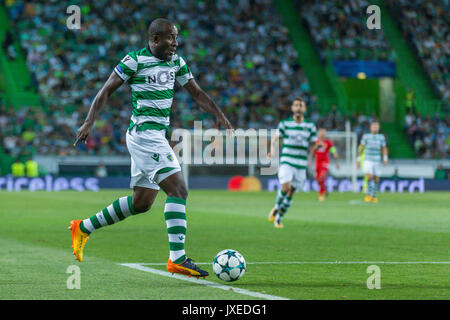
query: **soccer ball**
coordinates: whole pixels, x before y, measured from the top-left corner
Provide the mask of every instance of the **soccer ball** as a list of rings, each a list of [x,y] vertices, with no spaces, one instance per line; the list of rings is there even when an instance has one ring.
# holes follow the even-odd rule
[[[246,270],[246,263],[244,257],[238,251],[231,249],[226,249],[219,252],[215,257],[213,261],[213,270],[218,278],[224,281],[230,282],[235,281],[241,278],[244,274]]]

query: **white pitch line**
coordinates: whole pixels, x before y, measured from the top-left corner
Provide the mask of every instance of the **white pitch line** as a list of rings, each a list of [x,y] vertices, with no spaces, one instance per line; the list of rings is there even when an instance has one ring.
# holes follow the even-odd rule
[[[280,264],[450,264],[450,261],[288,261],[284,262],[276,261],[274,262],[247,262],[246,265],[259,265]],[[156,266],[160,266],[168,264],[166,262],[162,263],[135,263],[133,264]],[[203,265],[212,265],[212,262],[197,262],[194,264]]]
[[[269,300],[290,300],[290,299],[282,297],[255,292],[235,287],[224,285],[214,282],[201,279],[191,278],[184,276],[176,274],[172,275],[171,273],[164,271],[159,270],[152,268],[146,267],[139,263],[122,263],[118,265],[124,266],[138,270],[147,272],[176,279],[190,282],[203,285],[214,288],[221,289],[227,291],[231,291],[253,297]]]

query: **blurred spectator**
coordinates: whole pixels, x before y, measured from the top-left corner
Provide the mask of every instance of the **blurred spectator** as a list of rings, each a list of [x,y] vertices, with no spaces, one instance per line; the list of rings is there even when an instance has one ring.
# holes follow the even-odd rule
[[[13,176],[16,177],[24,177],[25,175],[25,166],[18,158],[11,166],[11,171]]]
[[[416,103],[415,94],[412,88],[409,88],[408,92],[406,94],[405,104],[407,113],[414,113],[416,110]]]
[[[96,169],[95,174],[95,176],[99,178],[106,177],[108,176],[107,170],[105,165],[103,164],[105,163],[100,163]]]
[[[12,60],[16,59],[17,55],[17,54],[14,47],[14,41],[13,36],[10,30],[8,30],[5,35],[5,38],[2,44],[2,49],[3,47],[4,52],[6,52],[8,59]]]
[[[446,171],[444,169],[442,164],[438,164],[440,165],[436,168],[435,173],[434,179],[441,180],[446,179]]]
[[[396,167],[394,171],[394,173],[391,177],[391,179],[395,181],[399,180],[400,176],[399,178],[398,172],[398,168]]]
[[[410,143],[413,147],[415,152],[418,157],[427,159],[434,158],[441,158],[443,159],[450,158],[449,146],[450,130],[450,116],[442,117],[436,114],[432,117],[429,115],[423,118],[420,113],[414,114],[410,111],[405,117],[404,128]]]
[[[38,164],[38,163],[31,158],[27,158],[29,159],[25,162],[26,176],[29,177],[36,177],[39,175]]]

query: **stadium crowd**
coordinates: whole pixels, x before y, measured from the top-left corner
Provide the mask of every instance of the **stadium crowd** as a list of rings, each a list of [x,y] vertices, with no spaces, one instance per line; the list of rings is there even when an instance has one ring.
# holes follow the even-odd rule
[[[44,4],[15,0],[9,11],[15,13],[10,16],[15,22],[22,46],[26,53],[28,66],[37,81],[39,92],[49,104],[59,107],[73,106],[86,112],[93,98],[114,67],[127,52],[145,47],[147,41],[146,30],[150,19],[164,15],[177,24],[179,31],[179,42],[178,53],[185,58],[198,82],[231,117],[236,126],[241,126],[245,123],[255,127],[274,120],[273,106],[278,106],[298,95],[310,98],[308,81],[298,63],[297,54],[288,39],[286,27],[280,27],[281,21],[269,0],[240,1],[236,2],[223,0],[207,2],[188,0],[173,2],[149,2],[144,0],[108,2],[104,0],[80,2],[82,21],[80,30],[69,30],[66,26],[66,4],[59,1],[51,1]],[[201,119],[212,125],[212,121],[195,105],[186,92],[179,89],[175,96],[173,120],[174,126],[191,127],[193,119]],[[115,106],[130,111],[129,89],[124,85],[111,100],[116,100]]]
[[[442,117],[439,114],[422,116],[419,112],[415,113],[411,110],[405,115],[404,130],[415,152],[418,157],[427,159],[436,158],[446,159],[450,158],[450,116]]]
[[[55,106],[51,106],[47,109],[23,106],[17,110],[10,108],[0,107],[0,144],[7,153],[14,157],[27,157],[35,153],[61,156],[81,153],[101,155],[123,155],[128,154],[126,146],[124,133],[127,129],[128,113],[121,108],[113,108],[102,117],[96,121],[94,129],[86,144],[80,144],[77,150],[71,147],[77,129],[80,123],[84,118],[84,114],[80,110],[66,111]],[[345,122],[350,121],[351,127],[359,136],[368,131],[370,122],[377,117],[373,114],[369,115],[353,113],[349,116],[343,115],[334,105],[331,111],[325,114],[320,114],[318,104],[314,104],[308,108],[307,118],[319,127],[335,131],[345,130]],[[278,113],[273,115],[273,123],[268,127],[276,127],[278,122],[285,117],[287,113]],[[285,105],[283,110],[289,110],[289,105]],[[245,123],[241,128],[250,128]],[[264,127],[262,123],[255,123]],[[263,111],[261,114],[264,118]]]
[[[450,79],[449,74],[450,54],[449,13],[448,1],[432,0],[388,0],[387,3],[399,22],[402,21],[399,25],[407,38],[412,45],[424,69],[430,78],[434,87],[442,99],[448,103],[450,100]]]
[[[79,2],[82,17],[81,30],[69,30],[66,26],[66,4],[56,0],[48,1],[45,5],[31,1],[10,0],[5,4],[23,49],[37,90],[45,101],[45,108],[25,107],[16,110],[0,106],[0,145],[10,155],[16,157],[25,151],[53,155],[87,154],[108,155],[127,155],[124,137],[131,111],[130,92],[127,86],[122,86],[109,101],[96,123],[87,145],[80,144],[77,150],[71,147],[77,129],[82,123],[95,95],[119,60],[129,51],[141,48],[146,45],[148,20],[163,15],[177,23],[179,31],[178,53],[186,59],[196,79],[224,111],[236,128],[275,128],[279,120],[289,115],[289,104],[296,95],[304,97],[309,107],[308,117],[319,126],[332,130],[343,130],[347,119],[359,136],[368,131],[369,123],[376,115],[355,114],[343,115],[334,106],[328,114],[322,115],[315,96],[310,95],[309,84],[298,62],[297,54],[288,39],[287,33],[269,0],[245,0],[236,2],[223,0],[208,2],[189,0],[156,3],[143,0],[109,2],[105,0]],[[305,3],[320,14],[312,15],[311,26],[317,25],[318,41],[328,48],[365,48],[361,52],[373,52],[372,44],[382,51],[389,51],[381,33],[366,43],[363,36],[355,38],[356,19],[349,19],[352,23],[343,28],[339,21],[344,13],[351,17],[355,7],[365,4],[365,0],[340,1],[336,9],[327,8],[322,1]],[[193,120],[203,120],[203,127],[213,127],[213,120],[196,106],[186,91],[177,88],[172,109],[172,127],[192,128]],[[323,19],[335,20],[334,27],[323,26]],[[441,154],[432,147],[442,145],[434,143],[427,154]],[[331,43],[324,42],[323,37],[334,39]],[[414,145],[420,135],[414,132]]]
[[[394,50],[389,45],[382,30],[371,31],[366,26],[366,21],[367,17],[361,13],[361,8],[367,8],[371,3],[366,0],[342,0],[334,1],[332,6],[328,0],[294,0],[299,10],[302,20],[306,21],[310,34],[314,40],[322,60],[324,61],[329,57],[338,60],[388,60],[393,61],[396,59]]]

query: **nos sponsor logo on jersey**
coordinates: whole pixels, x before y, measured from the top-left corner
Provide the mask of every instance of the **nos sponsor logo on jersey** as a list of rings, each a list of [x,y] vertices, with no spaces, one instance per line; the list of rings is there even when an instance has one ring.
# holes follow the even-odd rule
[[[162,70],[157,73],[152,75],[146,76],[146,79],[147,83],[156,83],[160,85],[164,85],[170,82],[168,81],[173,82],[175,78],[175,71]]]

